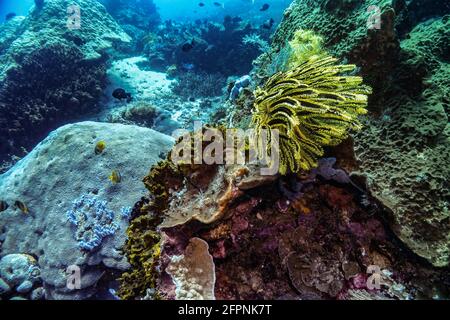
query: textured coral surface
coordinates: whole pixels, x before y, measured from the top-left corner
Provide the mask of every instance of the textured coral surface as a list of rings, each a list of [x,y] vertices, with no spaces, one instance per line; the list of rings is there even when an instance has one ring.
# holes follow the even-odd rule
[[[448,117],[449,101],[448,81],[449,61],[449,21],[450,7],[443,1],[386,1],[358,0],[352,1],[306,0],[292,3],[274,37],[273,52],[260,58],[261,64],[256,74],[269,76],[272,65],[279,65],[277,61],[285,59],[282,48],[286,46],[286,40],[294,38],[297,28],[310,29],[323,36],[325,49],[329,50],[338,57],[360,67],[361,73],[374,90],[368,106],[371,112],[364,122],[364,129],[355,138],[354,144],[358,166],[352,167],[356,172],[366,177],[368,188],[392,213],[391,226],[396,234],[415,252],[437,266],[448,266],[450,259],[449,167],[450,142]],[[379,5],[381,10],[380,29],[368,29],[366,25],[371,13],[367,11],[370,5]]]
[[[106,50],[112,47],[113,43],[129,41],[129,37],[109,15],[100,3],[90,0],[79,0],[79,5],[83,7],[83,15],[82,28],[74,30],[69,29],[66,24],[67,7],[73,2],[66,0],[47,0],[42,7],[34,7],[28,16],[19,22],[16,19],[1,25],[0,41],[0,112],[3,116],[0,123],[0,161],[6,160],[9,155],[23,156],[25,151],[31,148],[52,130],[68,121],[92,111],[102,91],[105,81],[105,60]],[[7,30],[3,36],[3,29]]]

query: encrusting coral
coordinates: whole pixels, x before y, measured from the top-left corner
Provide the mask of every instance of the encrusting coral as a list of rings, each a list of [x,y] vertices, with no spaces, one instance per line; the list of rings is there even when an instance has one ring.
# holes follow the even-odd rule
[[[262,88],[257,88],[255,92],[255,99],[252,123],[256,130],[259,145],[263,129],[268,129],[269,139],[273,137],[271,130],[279,130],[280,173],[295,172],[302,170],[308,170],[317,166],[317,159],[324,154],[323,146],[334,146],[342,142],[348,135],[349,129],[358,130],[362,128],[357,116],[366,113],[367,95],[371,93],[371,89],[362,84],[362,78],[357,76],[340,75],[355,70],[355,65],[337,65],[335,58],[328,56],[319,57],[315,55],[292,70],[285,72],[279,72],[271,77]],[[269,153],[278,151],[268,149]]]

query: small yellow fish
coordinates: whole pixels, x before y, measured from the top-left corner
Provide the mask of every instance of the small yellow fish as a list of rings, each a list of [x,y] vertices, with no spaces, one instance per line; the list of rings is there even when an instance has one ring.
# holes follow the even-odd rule
[[[122,182],[121,181],[121,176],[118,170],[113,170],[110,176],[108,177],[110,181],[114,183],[114,184]]]
[[[98,142],[97,143],[95,147],[95,154],[98,155],[102,153],[106,147],[106,142],[102,140]]]
[[[1,200],[0,203],[0,212],[2,212],[8,209],[9,206],[6,201]]]
[[[24,214],[28,214],[29,212],[29,210],[27,206],[22,202],[17,200],[16,202],[15,200],[15,206],[21,210]]]

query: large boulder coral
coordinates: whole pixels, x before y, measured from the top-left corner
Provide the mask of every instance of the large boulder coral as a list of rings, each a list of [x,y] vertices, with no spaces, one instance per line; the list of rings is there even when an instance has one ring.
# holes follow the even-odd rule
[[[15,31],[2,33],[0,44],[0,112],[3,116],[0,128],[0,160],[4,160],[11,155],[23,155],[23,148],[30,149],[50,131],[71,118],[79,116],[91,111],[101,93],[105,80],[105,65],[106,51],[118,42],[129,41],[129,37],[108,14],[103,6],[96,1],[90,0],[68,1],[47,0],[42,7],[35,6],[27,17],[21,20],[16,18],[6,23],[2,28]],[[79,5],[81,13],[80,29],[69,28],[68,23],[69,16],[68,9],[70,5]]]
[[[369,115],[365,121],[365,127],[354,139],[356,162],[351,169],[367,181],[367,187],[392,214],[388,217],[392,229],[415,253],[425,258],[435,266],[448,266],[450,262],[449,185],[449,154],[450,146],[448,118],[449,101],[448,84],[449,42],[449,6],[442,1],[415,0],[411,1],[390,1],[357,0],[347,1],[321,0],[293,1],[286,11],[283,20],[274,36],[271,52],[261,57],[253,74],[264,78],[276,71],[289,57],[285,49],[289,40],[293,39],[297,29],[312,30],[323,37],[325,48],[338,58],[356,64],[367,81],[373,88],[373,94],[369,102]],[[378,12],[381,24],[368,26]],[[347,158],[353,158],[352,152],[347,152]]]
[[[48,299],[84,299],[98,293],[95,285],[102,277],[106,271],[124,270],[129,266],[127,260],[121,253],[130,211],[136,200],[145,194],[145,189],[140,181],[151,165],[157,161],[169,150],[173,143],[173,139],[150,129],[127,125],[90,122],[82,122],[62,127],[53,132],[23,159],[7,172],[0,176],[0,190],[1,200],[9,203],[9,208],[0,215],[1,236],[2,241],[1,248],[2,254],[25,252],[36,257],[41,268],[41,274]],[[81,290],[70,290],[66,288],[65,269],[71,265],[78,265],[81,269]],[[107,178],[114,169],[120,173],[121,181],[115,184]],[[94,153],[98,141],[106,142],[106,148],[99,154]],[[28,207],[28,215],[14,205],[15,201],[20,201]]]
[[[367,175],[369,188],[393,213],[393,229],[408,246],[437,266],[448,266],[450,262],[450,213],[449,209],[450,185],[450,141],[448,75],[450,69],[448,53],[450,33],[449,19],[442,18],[430,23],[419,25],[411,31],[408,39],[402,41],[402,52],[406,58],[402,63],[406,71],[399,71],[399,77],[404,83],[394,83],[398,89],[397,94],[387,98],[385,110],[380,118],[367,120],[367,128],[356,137],[355,144],[357,158],[360,162],[360,172]],[[407,69],[416,71],[407,75]],[[408,90],[408,85],[418,91]]]

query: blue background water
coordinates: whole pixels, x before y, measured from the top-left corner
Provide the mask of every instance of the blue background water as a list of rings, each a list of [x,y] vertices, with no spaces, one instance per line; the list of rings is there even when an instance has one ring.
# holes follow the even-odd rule
[[[159,11],[163,20],[171,19],[176,20],[184,20],[188,19],[193,20],[201,18],[205,18],[222,21],[225,15],[240,16],[243,18],[247,18],[253,21],[257,21],[266,20],[271,17],[278,21],[282,17],[282,13],[292,0],[224,0],[226,1],[217,0],[154,0],[155,4],[159,7]],[[267,11],[261,12],[260,9],[265,2],[271,6]],[[222,7],[218,7],[213,5],[214,1],[225,5]],[[205,7],[198,7],[200,2],[204,3]]]
[[[255,22],[261,22],[271,18],[279,21],[285,8],[286,8],[292,0],[224,0],[226,1],[216,0],[224,6],[222,7],[213,6],[214,0],[155,0],[154,2],[158,7],[163,20],[171,19],[179,21],[182,20],[191,20],[207,18],[221,21],[225,15],[240,16],[243,18],[247,18]],[[18,15],[26,15],[33,4],[35,0],[0,0],[0,22],[4,21],[6,14],[14,12]],[[271,7],[265,12],[258,11],[264,3],[268,3]],[[205,7],[198,7],[200,2],[204,3]]]

